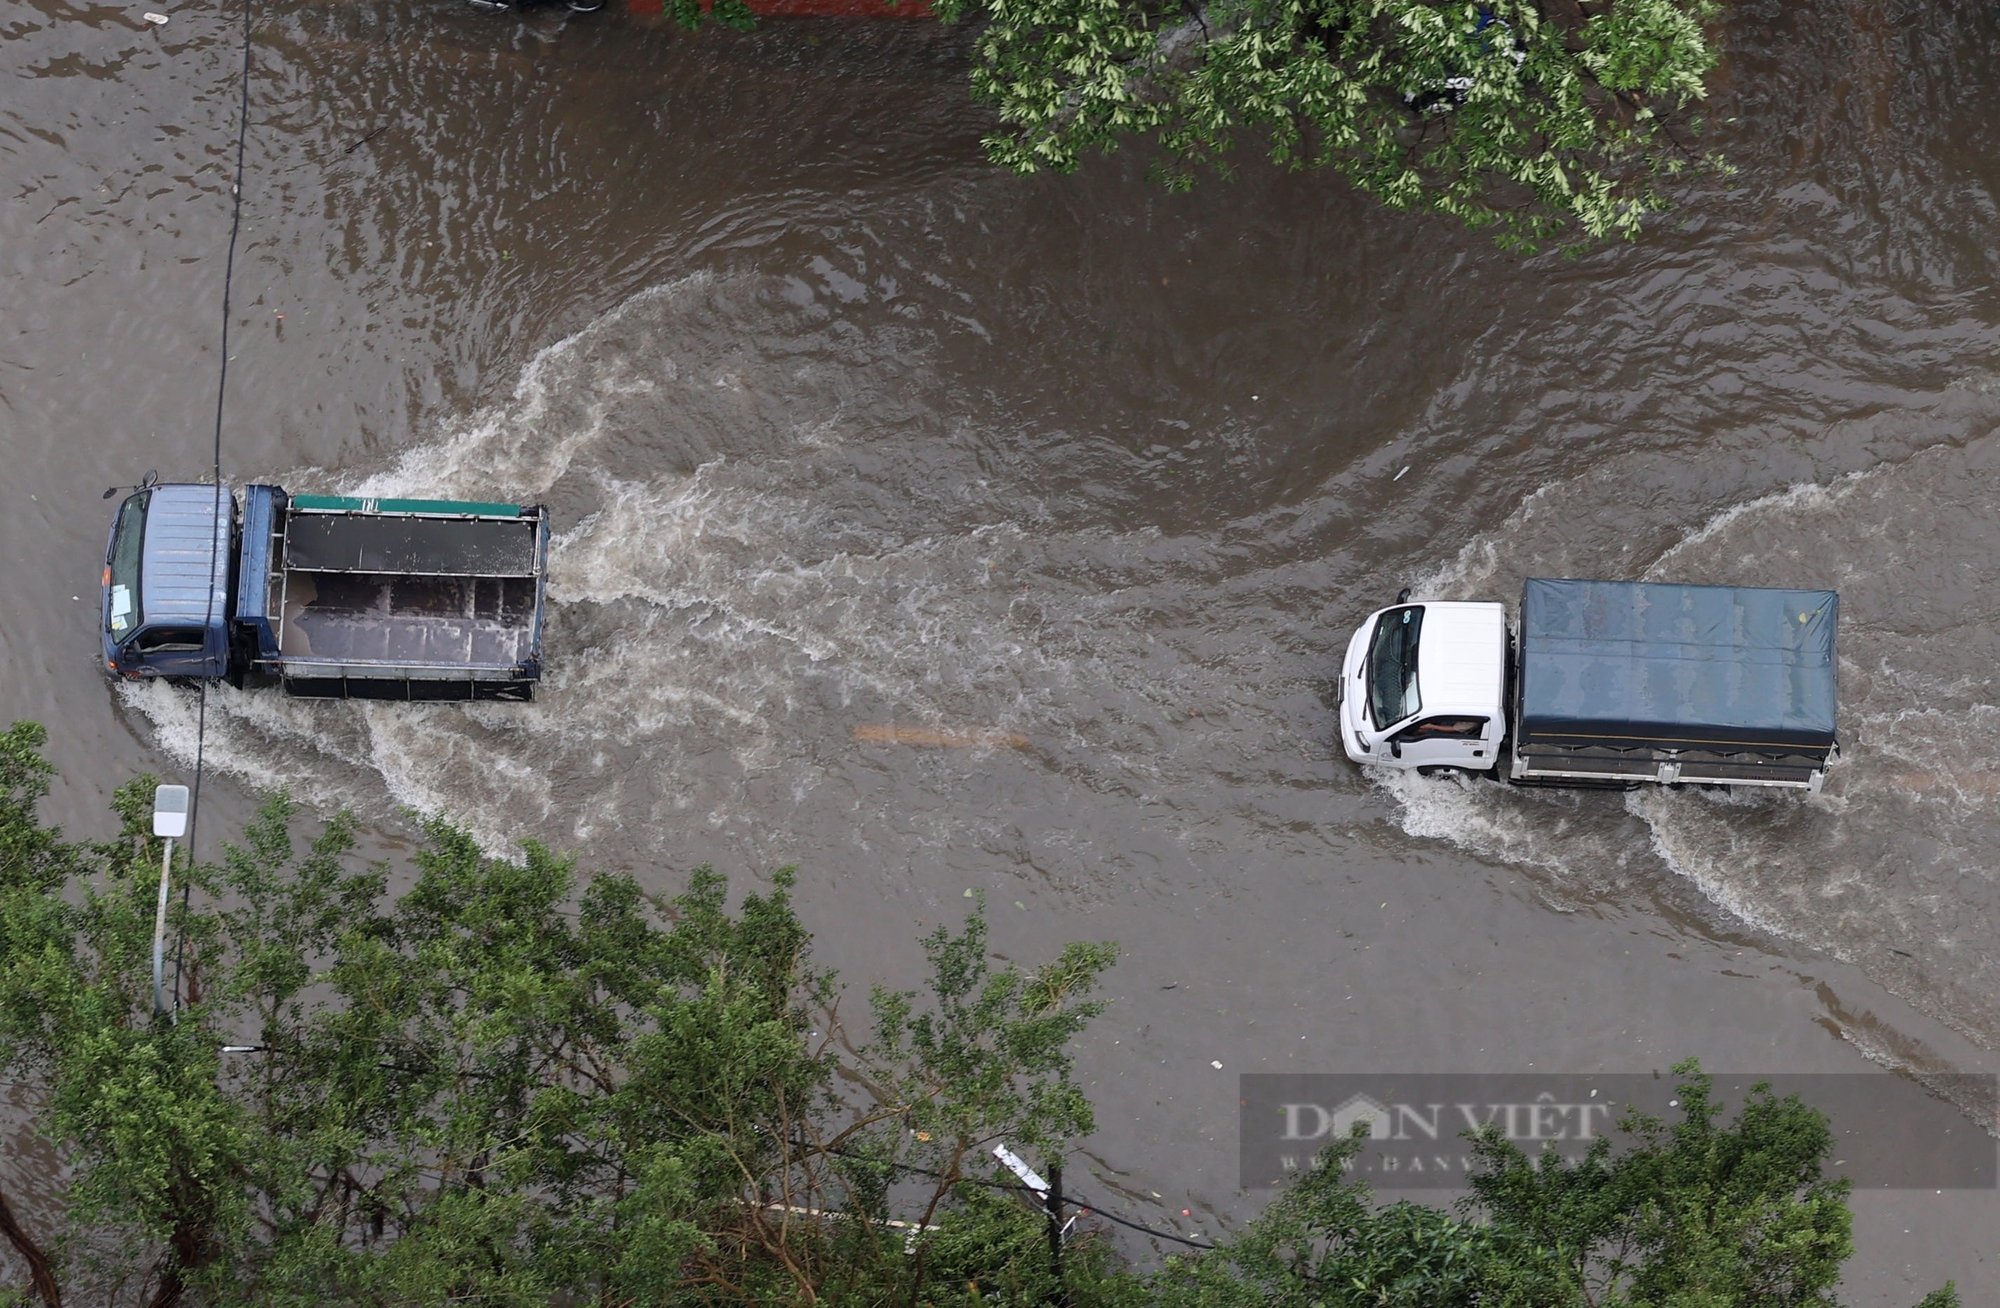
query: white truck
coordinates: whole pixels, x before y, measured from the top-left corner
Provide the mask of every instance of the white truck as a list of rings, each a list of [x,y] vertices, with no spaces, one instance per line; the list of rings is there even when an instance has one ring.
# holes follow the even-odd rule
[[[1835,635],[1839,598],[1830,591],[1530,578],[1525,583],[1516,626],[1499,602],[1410,601],[1407,589],[1394,605],[1371,614],[1351,636],[1340,676],[1339,719],[1344,752],[1357,763],[1396,768],[1492,770],[1505,760],[1505,777],[1515,783],[1626,787],[1645,782],[1820,789],[1829,758],[1837,752]]]

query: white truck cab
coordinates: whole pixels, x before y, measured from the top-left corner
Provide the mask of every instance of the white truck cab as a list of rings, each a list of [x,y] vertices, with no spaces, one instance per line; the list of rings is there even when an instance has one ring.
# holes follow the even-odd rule
[[[1405,769],[1447,767],[1484,772],[1495,767],[1506,732],[1506,672],[1508,641],[1505,606],[1497,602],[1399,602],[1369,616],[1350,639],[1340,678],[1339,710],[1343,748],[1353,762]]]

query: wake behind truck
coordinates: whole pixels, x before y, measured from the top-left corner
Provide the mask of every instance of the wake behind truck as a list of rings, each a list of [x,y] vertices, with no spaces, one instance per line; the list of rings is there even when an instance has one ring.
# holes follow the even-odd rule
[[[1340,678],[1340,726],[1344,751],[1354,762],[1396,768],[1494,770],[1521,784],[1624,786],[1652,783],[1821,789],[1828,760],[1837,750],[1835,636],[1839,598],[1831,591],[1529,578],[1524,584],[1517,630],[1510,630],[1505,605],[1487,602],[1400,601],[1371,615],[1350,638]]]
[[[107,671],[127,678],[275,678],[294,696],[414,700],[530,699],[541,674],[549,526],[544,508],[499,503],[293,495],[276,486],[250,485],[242,493],[203,484],[151,484],[122,501],[111,529],[103,577],[102,650]]]

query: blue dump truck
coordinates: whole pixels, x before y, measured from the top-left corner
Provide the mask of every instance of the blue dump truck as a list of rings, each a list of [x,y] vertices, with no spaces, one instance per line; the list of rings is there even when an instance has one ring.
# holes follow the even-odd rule
[[[407,700],[531,699],[541,673],[549,526],[543,507],[493,503],[291,495],[277,486],[250,485],[239,494],[213,484],[144,485],[121,502],[111,529],[103,578],[102,615],[103,655],[108,672],[129,678],[277,680],[294,696]]]
[[[1350,639],[1341,675],[1340,716],[1344,752],[1356,762],[1385,767],[1491,772],[1505,762],[1504,777],[1520,784],[1630,786],[1644,783],[1820,789],[1829,759],[1837,751],[1835,638],[1840,603],[1832,591],[1534,578],[1526,580],[1513,631],[1503,603],[1400,600],[1370,616]]]

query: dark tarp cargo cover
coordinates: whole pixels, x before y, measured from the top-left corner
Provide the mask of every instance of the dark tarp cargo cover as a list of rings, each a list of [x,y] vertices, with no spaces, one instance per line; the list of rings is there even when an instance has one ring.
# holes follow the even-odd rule
[[[531,576],[536,572],[539,524],[531,519],[491,520],[348,514],[294,513],[287,528],[285,567],[300,571],[342,571],[406,575],[494,576]]]
[[[1838,600],[1834,592],[1578,580],[1528,579],[1522,595],[1519,730],[1522,742],[1621,748],[1631,746],[1770,748],[1822,751],[1835,743],[1836,676],[1834,646]]]

